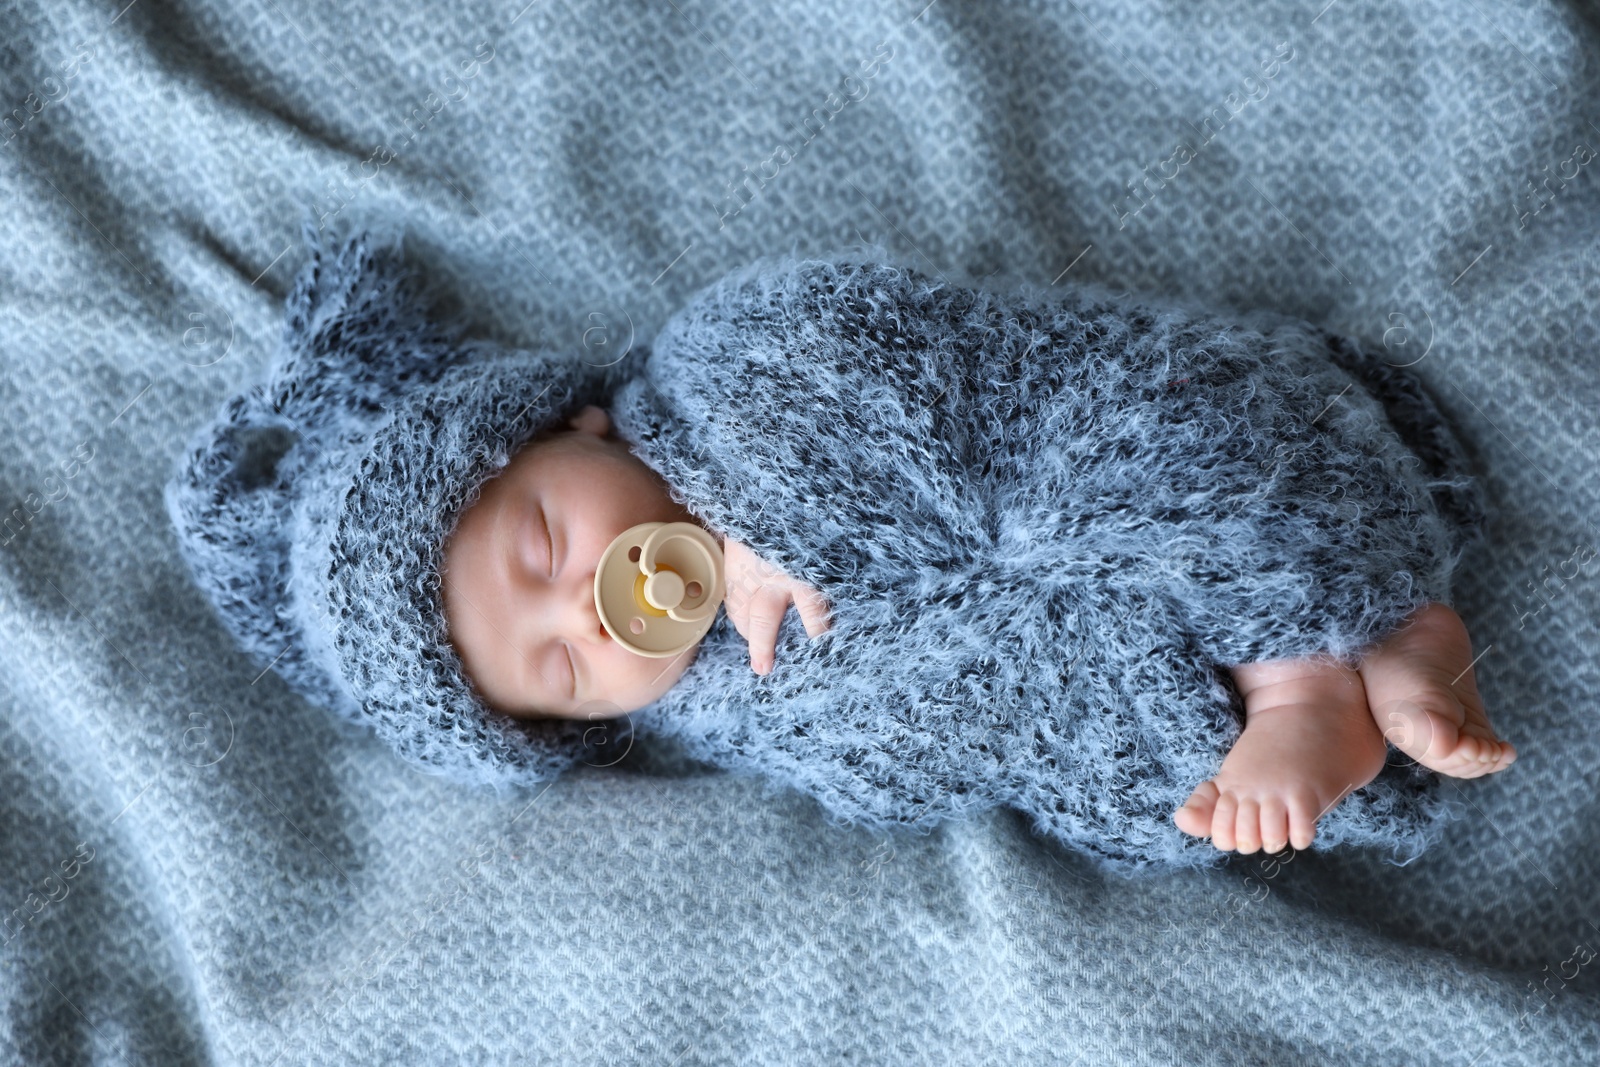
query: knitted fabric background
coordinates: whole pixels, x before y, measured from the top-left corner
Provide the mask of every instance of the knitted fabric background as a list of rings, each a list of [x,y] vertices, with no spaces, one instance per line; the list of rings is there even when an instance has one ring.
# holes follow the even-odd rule
[[[1593,3],[1069,0],[1059,3],[671,3],[182,4],[17,0],[0,51],[0,139],[5,139],[0,474],[1,724],[0,1043],[6,1059],[45,1063],[559,1062],[564,1063],[1566,1063],[1600,1042],[1597,772],[1596,374],[1600,12]],[[1081,281],[1307,318],[1421,374],[1460,434],[1486,494],[1487,541],[1468,552],[1453,583],[1488,707],[1521,756],[1506,774],[1441,787],[1469,813],[1408,867],[1357,851],[1248,858],[1127,887],[997,809],[917,835],[839,828],[806,796],[668,761],[581,768],[528,800],[500,803],[408,770],[380,740],[304,701],[237,651],[184,571],[159,492],[187,435],[268,361],[306,214],[334,226],[363,214],[399,223],[486,336],[625,360],[702,286],[758,256],[876,240],[930,273]]]

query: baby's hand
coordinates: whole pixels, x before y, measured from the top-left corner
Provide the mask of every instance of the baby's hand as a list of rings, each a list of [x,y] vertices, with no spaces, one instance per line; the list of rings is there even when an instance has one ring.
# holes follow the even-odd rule
[[[809,636],[814,639],[831,628],[827,601],[817,590],[788,576],[777,567],[763,560],[747,547],[731,538],[724,538],[725,606],[731,622],[749,644],[752,669],[762,676],[772,671],[779,628],[791,600],[795,605]]]

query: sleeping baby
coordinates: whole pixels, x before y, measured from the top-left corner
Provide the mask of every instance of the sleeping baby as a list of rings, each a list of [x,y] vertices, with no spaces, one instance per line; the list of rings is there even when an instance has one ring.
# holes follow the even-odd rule
[[[268,381],[231,402],[193,445],[167,499],[196,576],[242,644],[303,692],[368,725],[419,768],[496,787],[541,781],[637,735],[672,737],[691,758],[807,793],[847,824],[921,826],[1001,806],[1019,811],[1033,829],[1124,876],[1219,863],[1223,853],[1368,844],[1408,859],[1436,841],[1455,810],[1440,793],[1437,774],[1471,778],[1509,767],[1516,751],[1495,736],[1477,692],[1468,632],[1448,605],[1452,572],[1483,518],[1460,447],[1417,378],[1306,322],[1262,314],[1231,318],[1093,288],[992,290],[929,276],[877,249],[812,259],[768,256],[703,289],[661,329],[649,351],[600,368],[561,353],[513,351],[433,322],[395,246],[361,237],[326,251],[308,231],[313,256],[290,298],[284,350]],[[695,524],[722,549],[727,601],[699,642],[671,656],[642,656],[612,637],[597,612],[595,569],[624,530],[650,522]]]
[[[628,712],[646,708],[682,679],[697,647],[664,661],[636,655],[611,638],[597,616],[593,585],[597,562],[616,536],[642,522],[697,521],[615,433],[606,411],[588,405],[562,431],[523,448],[462,518],[446,549],[443,592],[452,640],[489,707],[512,716],[573,716],[585,719],[596,700]],[[1373,780],[1386,761],[1386,737],[1420,765],[1463,779],[1503,770],[1516,758],[1513,746],[1496,738],[1477,692],[1467,631],[1454,610],[1434,601],[1362,657],[1357,670],[1318,656],[1242,664],[1229,668],[1245,709],[1246,725],[1215,776],[1199,784],[1173,818],[1186,833],[1210,838],[1215,848],[1246,853],[1310,847],[1317,819],[1351,790]],[[820,637],[831,627],[826,597],[759,558],[750,548],[711,530],[726,554],[727,616],[748,647],[750,669],[760,676],[772,672],[780,622],[792,603],[810,639]]]

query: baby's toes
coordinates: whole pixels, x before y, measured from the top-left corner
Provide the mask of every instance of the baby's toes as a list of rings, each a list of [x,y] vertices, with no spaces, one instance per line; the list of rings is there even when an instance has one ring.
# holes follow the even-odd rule
[[[1473,764],[1483,764],[1495,762],[1499,756],[1499,742],[1495,738],[1478,734],[1469,726],[1462,731],[1459,737],[1456,750],[1453,754],[1458,760]]]
[[[1195,789],[1184,805],[1174,813],[1174,821],[1180,830],[1190,835],[1203,838],[1210,836],[1213,822],[1213,813],[1219,790],[1214,781],[1208,779]]]
[[[1510,743],[1499,740],[1473,736],[1469,739],[1475,744],[1468,746],[1464,745],[1460,754],[1461,769],[1455,774],[1459,777],[1473,778],[1501,771],[1510,766],[1517,757],[1516,749]]]
[[[1443,758],[1423,763],[1440,773],[1463,779],[1475,778],[1491,772],[1498,764],[1502,755],[1502,742],[1491,736],[1486,736],[1481,729],[1469,725],[1461,730],[1454,746]]]
[[[1214,847],[1222,851],[1232,851],[1236,847],[1235,818],[1239,801],[1233,792],[1219,794],[1214,807],[1211,836]]]
[[[1235,849],[1241,854],[1253,854],[1261,848],[1261,814],[1259,802],[1252,796],[1239,799],[1235,817]]]
[[[1479,750],[1476,757],[1478,762],[1483,765],[1486,773],[1501,769],[1513,762],[1516,756],[1515,748],[1510,743],[1493,736],[1476,738],[1479,742]]]
[[[1287,803],[1282,797],[1274,795],[1262,801],[1260,807],[1260,837],[1263,851],[1270,855],[1282,852],[1289,842],[1289,816]]]
[[[1287,802],[1289,821],[1289,842],[1297,850],[1304,850],[1309,848],[1315,836],[1315,828],[1319,813],[1316,795],[1308,791],[1291,795]]]

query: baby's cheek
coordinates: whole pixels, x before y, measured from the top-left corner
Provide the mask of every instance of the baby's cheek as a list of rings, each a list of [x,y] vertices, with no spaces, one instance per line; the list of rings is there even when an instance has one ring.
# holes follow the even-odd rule
[[[624,709],[643,706],[681,683],[683,675],[698,655],[698,646],[676,657],[654,658],[636,655],[612,643],[613,662],[608,663],[602,677],[612,680],[610,685],[602,685],[602,691],[596,695]]]

